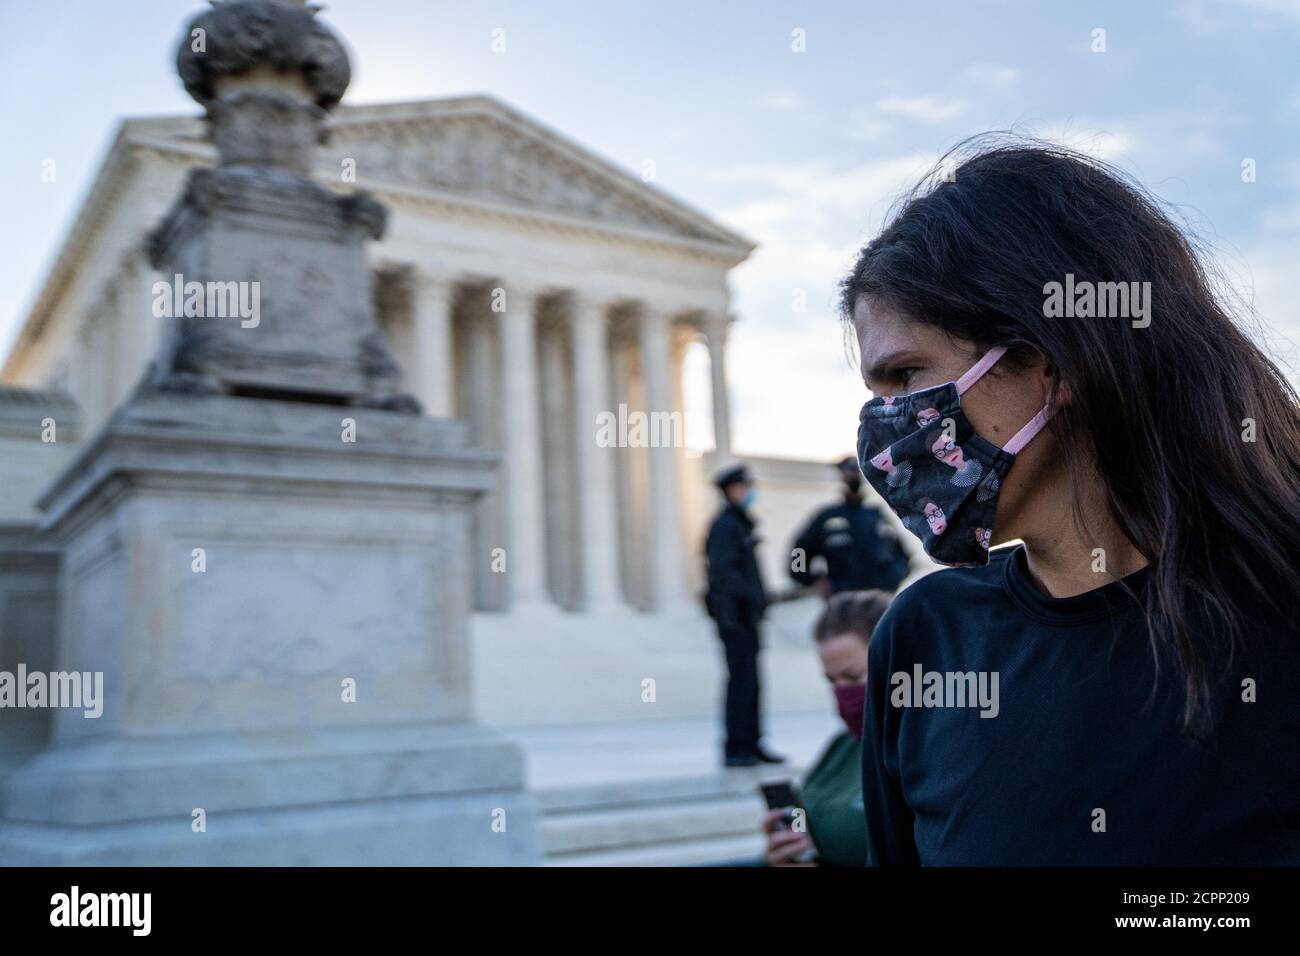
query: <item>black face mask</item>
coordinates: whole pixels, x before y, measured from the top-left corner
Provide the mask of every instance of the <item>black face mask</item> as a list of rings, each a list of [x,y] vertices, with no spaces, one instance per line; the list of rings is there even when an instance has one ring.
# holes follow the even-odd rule
[[[844,478],[844,484],[848,493],[855,496],[859,494],[862,486],[862,478],[859,476],[846,476]]]
[[[938,563],[954,566],[979,566],[986,565],[1000,485],[1020,450],[1046,425],[1054,410],[1045,406],[1000,449],[975,433],[960,406],[960,398],[1007,350],[998,346],[990,350],[958,380],[898,397],[882,396],[865,403],[860,416],[858,451],[860,467],[874,488],[901,519],[907,529],[921,539],[927,554]]]

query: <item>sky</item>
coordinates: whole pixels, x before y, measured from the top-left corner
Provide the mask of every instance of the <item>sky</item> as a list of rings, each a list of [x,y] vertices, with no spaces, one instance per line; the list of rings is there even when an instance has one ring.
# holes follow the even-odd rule
[[[645,2],[335,0],[321,14],[350,45],[354,75],[345,102],[360,103],[477,93],[494,94],[632,172],[653,161],[659,186],[759,243],[757,251],[731,275],[736,324],[729,343],[733,446],[739,453],[834,459],[851,452],[864,388],[848,356],[834,305],[837,283],[900,193],[953,144],[981,131],[1006,130],[1060,140],[1116,163],[1176,209],[1259,318],[1262,344],[1295,376],[1300,366],[1300,301],[1292,290],[1300,230],[1300,0],[1171,0],[1167,2],[830,2]],[[173,55],[183,24],[204,5],[187,0],[0,0],[0,199],[0,354],[6,354],[122,117],[198,112],[174,76]],[[688,358],[687,421],[695,441],[708,414],[707,358],[698,350]],[[1255,182],[1241,181],[1245,159],[1255,160]],[[40,175],[47,159],[55,161],[53,183]],[[1105,30],[1105,52],[1095,52],[1097,30]]]

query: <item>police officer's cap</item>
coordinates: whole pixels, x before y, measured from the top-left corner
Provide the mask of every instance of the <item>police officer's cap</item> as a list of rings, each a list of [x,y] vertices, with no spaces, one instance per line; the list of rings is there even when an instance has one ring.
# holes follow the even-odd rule
[[[720,489],[724,489],[728,486],[737,482],[752,483],[752,478],[745,464],[733,464],[725,467],[714,474],[714,484]]]
[[[860,473],[858,459],[852,455],[836,462],[835,467],[842,472],[850,472],[856,475]]]

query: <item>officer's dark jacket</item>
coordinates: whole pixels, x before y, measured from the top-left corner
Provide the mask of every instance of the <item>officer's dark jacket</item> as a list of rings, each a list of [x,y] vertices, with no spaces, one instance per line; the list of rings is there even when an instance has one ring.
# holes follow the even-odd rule
[[[766,606],[766,596],[755,552],[757,539],[754,533],[754,521],[743,508],[729,503],[715,519],[708,533],[705,550],[708,588],[706,603],[710,614],[717,618],[719,613],[740,606],[761,616]]]
[[[892,592],[907,575],[910,565],[906,552],[894,536],[880,533],[881,514],[876,508],[863,505],[860,500],[845,500],[818,512],[794,543],[789,575],[799,584],[812,585],[817,577],[812,570],[812,559],[819,556],[825,560],[832,592],[878,588]]]

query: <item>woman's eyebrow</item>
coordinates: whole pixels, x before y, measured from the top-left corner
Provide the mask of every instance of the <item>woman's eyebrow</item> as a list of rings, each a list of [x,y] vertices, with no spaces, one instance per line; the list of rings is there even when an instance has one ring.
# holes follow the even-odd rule
[[[864,375],[867,380],[882,380],[889,366],[900,358],[908,355],[911,350],[898,350],[887,354],[874,362]]]

